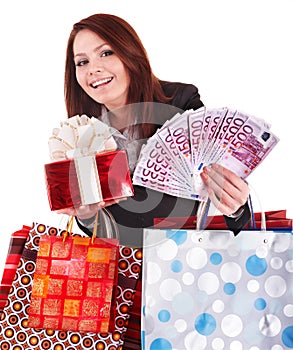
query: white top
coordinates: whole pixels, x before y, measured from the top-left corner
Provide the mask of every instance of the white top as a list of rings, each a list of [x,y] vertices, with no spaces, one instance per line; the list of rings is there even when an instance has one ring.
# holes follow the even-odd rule
[[[106,124],[110,126],[110,130],[112,135],[116,142],[119,150],[124,150],[127,152],[129,165],[130,173],[133,173],[140,153],[141,147],[145,140],[139,138],[138,131],[138,124],[133,133],[129,133],[127,128],[121,132],[115,128],[111,126],[109,118],[107,113],[102,113],[100,120]],[[136,119],[133,124],[136,125]]]

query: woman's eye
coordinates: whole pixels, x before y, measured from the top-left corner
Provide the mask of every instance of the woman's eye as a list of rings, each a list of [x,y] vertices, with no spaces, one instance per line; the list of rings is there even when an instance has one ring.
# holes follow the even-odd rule
[[[101,57],[104,57],[109,56],[114,54],[115,53],[111,50],[107,50],[103,52],[102,51]]]
[[[80,67],[83,66],[88,63],[88,60],[84,60],[86,59],[82,60],[79,60],[76,64],[76,66]]]

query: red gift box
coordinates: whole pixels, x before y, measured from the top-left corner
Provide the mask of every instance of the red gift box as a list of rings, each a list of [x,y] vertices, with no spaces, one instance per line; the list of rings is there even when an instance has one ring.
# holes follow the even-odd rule
[[[91,204],[99,202],[133,196],[134,192],[129,170],[127,155],[124,150],[99,153],[94,156],[83,157],[59,161],[45,164],[45,171],[48,197],[51,211],[67,208],[78,207],[82,205]]]

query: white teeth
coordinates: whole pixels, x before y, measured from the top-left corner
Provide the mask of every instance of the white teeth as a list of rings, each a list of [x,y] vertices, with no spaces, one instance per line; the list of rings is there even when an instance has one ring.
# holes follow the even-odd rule
[[[112,80],[112,78],[107,78],[100,80],[93,83],[92,84],[93,87],[96,87],[103,84],[108,82]]]

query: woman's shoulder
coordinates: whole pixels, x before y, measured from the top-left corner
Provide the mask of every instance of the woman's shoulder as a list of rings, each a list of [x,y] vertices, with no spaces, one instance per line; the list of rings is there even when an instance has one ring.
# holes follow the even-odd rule
[[[171,96],[174,92],[179,91],[188,90],[192,90],[196,89],[197,91],[197,87],[193,84],[189,83],[177,82],[162,80],[160,80],[160,83],[164,91],[167,94]]]
[[[159,81],[165,94],[170,100],[170,104],[175,106],[184,110],[191,109],[197,109],[203,106],[198,89],[194,84],[188,83],[177,82],[165,81]]]

